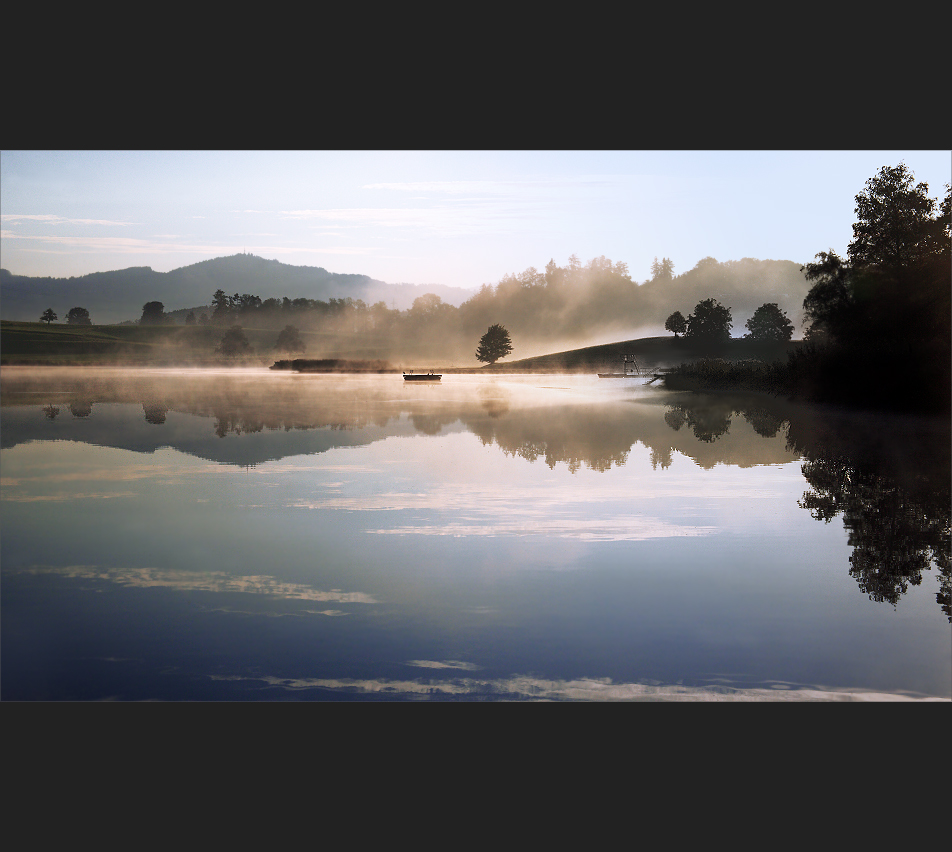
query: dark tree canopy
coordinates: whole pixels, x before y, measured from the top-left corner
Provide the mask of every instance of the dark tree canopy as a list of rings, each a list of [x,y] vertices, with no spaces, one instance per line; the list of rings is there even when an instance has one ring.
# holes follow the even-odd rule
[[[40,321],[43,321],[49,324],[58,318],[56,313],[51,308],[47,308],[44,312],[40,318]]]
[[[839,258],[833,250],[817,254],[817,261],[803,267],[807,280],[815,282],[804,301],[805,318],[810,324],[807,337],[823,332],[840,341],[855,343],[861,339],[893,340],[945,333],[949,310],[949,193],[941,204],[928,197],[928,184],[914,182],[914,176],[903,163],[896,167],[882,167],[856,197],[857,220],[853,225],[854,237],[849,246],[847,260]]]
[[[501,325],[493,324],[481,338],[475,355],[478,360],[492,364],[511,353],[512,348],[509,332]]]
[[[679,311],[676,311],[669,316],[665,322],[664,328],[669,331],[673,332],[677,338],[680,334],[684,334],[687,329],[687,321]]]
[[[695,310],[687,319],[687,328],[686,337],[695,341],[716,342],[729,340],[732,324],[731,309],[722,305],[715,299],[710,298],[700,302],[696,305]]]
[[[215,352],[224,355],[231,357],[235,357],[239,355],[250,354],[253,350],[241,327],[236,325],[228,329],[224,334]]]
[[[807,264],[803,269],[806,280],[816,282],[803,301],[805,322],[809,324],[805,337],[809,339],[827,335],[842,336],[852,319],[855,301],[850,281],[850,268],[831,248],[829,252],[819,252],[816,256],[818,262]]]
[[[757,340],[787,341],[793,337],[794,325],[776,303],[766,303],[759,307],[745,325],[749,332],[745,337]]]
[[[159,301],[150,301],[143,305],[142,314],[139,323],[141,325],[155,325],[164,324],[166,318],[164,311],[164,304]]]
[[[68,311],[67,318],[67,323],[73,325],[92,325],[88,310],[82,307],[73,307]]]
[[[927,183],[915,184],[912,173],[903,165],[882,168],[856,197],[856,220],[846,261],[832,250],[816,254],[817,261],[801,268],[807,280],[815,283],[802,303],[808,327],[803,337],[825,343],[823,352],[815,353],[813,391],[831,399],[847,399],[890,406],[911,404],[922,409],[949,410],[952,379],[952,254],[950,247],[950,210],[949,187],[941,204],[928,197]]]
[[[867,181],[864,190],[855,197],[857,221],[853,225],[853,239],[848,248],[849,263],[855,267],[879,267],[888,272],[916,266],[938,249],[937,240],[939,233],[935,227],[936,202],[928,196],[929,188],[924,182],[914,185],[914,174],[901,162],[897,167],[882,167],[878,173]]]

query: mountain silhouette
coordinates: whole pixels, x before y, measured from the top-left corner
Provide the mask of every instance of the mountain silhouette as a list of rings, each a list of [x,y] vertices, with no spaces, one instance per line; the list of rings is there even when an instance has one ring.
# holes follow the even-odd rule
[[[321,267],[296,266],[246,253],[203,261],[164,273],[143,266],[66,278],[37,277],[17,275],[0,268],[0,318],[5,320],[36,321],[45,309],[52,307],[62,318],[71,307],[81,306],[87,309],[94,324],[107,324],[139,319],[145,302],[161,300],[167,312],[210,305],[215,290],[222,289],[227,295],[249,293],[262,298],[303,298],[324,300],[350,298],[372,304],[382,301],[402,309],[409,308],[417,296],[432,293],[457,306],[472,294],[469,290],[445,285],[391,284],[359,274],[333,273]]]

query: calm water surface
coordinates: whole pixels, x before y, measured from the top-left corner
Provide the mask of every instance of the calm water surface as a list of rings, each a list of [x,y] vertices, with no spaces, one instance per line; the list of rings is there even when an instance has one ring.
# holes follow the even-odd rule
[[[670,393],[632,380],[600,380],[593,376],[445,376],[440,384],[405,384],[400,375],[330,376],[253,371],[72,370],[4,368],[0,377],[0,528],[2,695],[4,700],[883,700],[952,699],[952,628],[950,624],[949,423],[905,417],[874,417],[748,398]]]

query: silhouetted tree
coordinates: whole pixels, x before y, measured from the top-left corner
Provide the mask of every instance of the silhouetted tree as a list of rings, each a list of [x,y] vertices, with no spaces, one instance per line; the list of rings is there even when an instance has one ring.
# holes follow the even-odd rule
[[[786,341],[792,338],[794,328],[793,324],[776,303],[766,303],[757,309],[745,325],[749,332],[745,337],[755,340],[763,340]]]
[[[927,183],[915,184],[912,173],[903,165],[882,168],[856,197],[856,220],[847,260],[840,259],[833,250],[817,254],[818,261],[802,268],[806,278],[814,283],[803,302],[806,321],[810,323],[804,338],[827,343],[809,358],[801,359],[805,383],[816,398],[892,406],[901,398],[923,409],[948,410],[952,396],[952,268],[949,191],[941,205],[928,197]]]
[[[501,325],[493,324],[481,338],[475,355],[478,360],[492,364],[511,353],[512,348],[509,332]]]
[[[67,318],[67,324],[76,325],[92,325],[88,310],[82,307],[73,307],[68,311]]]
[[[687,321],[679,311],[674,311],[667,319],[663,328],[674,333],[676,338],[681,334],[685,333],[687,329]]]
[[[164,324],[166,317],[164,311],[164,304],[159,301],[151,301],[143,305],[142,314],[139,323],[141,325],[159,325]]]
[[[686,337],[695,341],[712,342],[726,341],[730,339],[730,331],[732,326],[731,309],[722,305],[713,298],[709,298],[700,302],[696,305],[695,310],[687,319],[687,326]]]
[[[231,357],[235,357],[243,354],[250,354],[253,350],[242,329],[236,325],[228,329],[221,339],[220,343],[214,352]]]
[[[57,319],[57,315],[51,308],[47,308],[44,312],[40,318],[40,321],[44,321],[48,324]]]
[[[187,326],[196,325],[196,319],[194,311],[190,311],[186,316],[185,321],[185,325]]]
[[[274,348],[279,351],[294,352],[304,352],[306,348],[301,338],[299,330],[293,325],[287,325],[279,334]]]
[[[930,255],[941,251],[941,235],[935,226],[936,201],[928,197],[929,188],[925,182],[913,185],[914,175],[903,163],[895,167],[883,166],[877,174],[866,181],[865,189],[855,197],[857,220],[853,225],[853,238],[847,251],[850,264],[856,267],[878,267],[887,271],[899,272],[917,267]]]
[[[850,278],[850,267],[831,248],[829,252],[820,252],[816,255],[817,261],[801,268],[807,281],[816,282],[806,296],[803,303],[805,322],[809,324],[805,332],[805,339],[817,339],[831,336],[835,338],[845,336],[854,317],[854,298]]]

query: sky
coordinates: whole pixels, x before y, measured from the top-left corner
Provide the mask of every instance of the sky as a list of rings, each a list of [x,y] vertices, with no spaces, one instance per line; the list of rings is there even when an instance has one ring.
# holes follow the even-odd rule
[[[649,279],[653,259],[671,258],[676,274],[691,270],[700,259],[737,260],[746,257],[807,262],[830,248],[844,255],[851,237],[856,195],[881,166],[904,162],[938,200],[952,181],[952,151],[887,151],[689,151],[492,151],[4,151],[0,153],[0,266],[17,275],[65,277],[144,265],[162,273],[208,259],[244,252],[290,264],[365,275],[390,283],[440,284],[473,289],[534,266],[541,272],[550,259],[564,267],[573,253],[584,263],[599,256],[626,263],[634,281]]]

